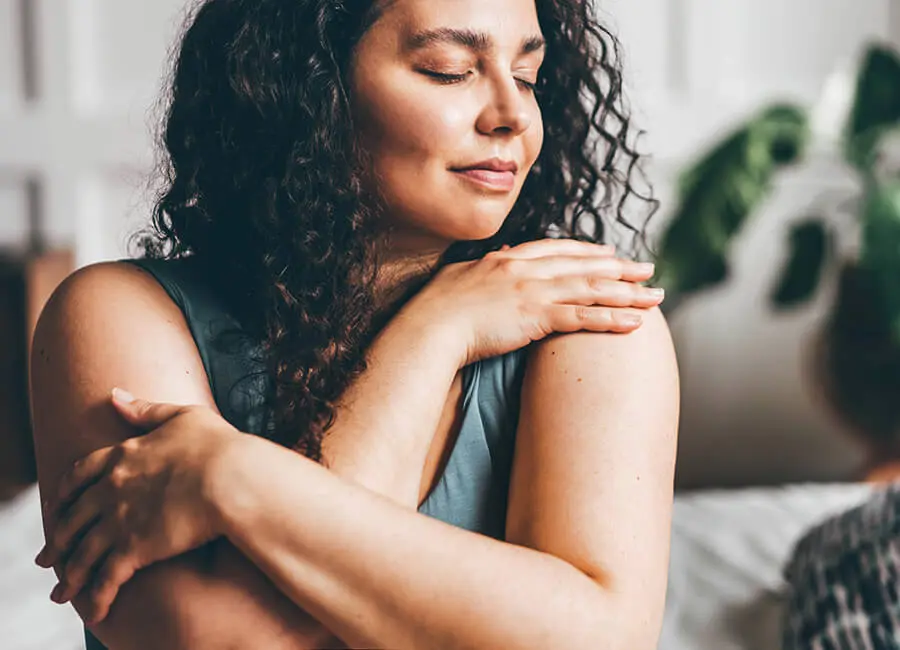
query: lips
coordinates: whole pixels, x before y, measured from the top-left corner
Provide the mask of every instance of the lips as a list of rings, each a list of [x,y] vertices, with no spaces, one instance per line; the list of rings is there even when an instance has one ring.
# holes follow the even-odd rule
[[[503,160],[496,157],[452,170],[463,178],[485,189],[504,192],[509,192],[515,188],[515,178],[518,167],[514,161]]]
[[[498,171],[489,169],[477,168],[457,170],[460,177],[485,188],[505,192],[511,191],[515,186],[515,173],[511,171]]]
[[[511,160],[504,160],[496,157],[491,159],[482,161],[469,165],[463,167],[455,168],[454,171],[460,171],[483,170],[497,172],[511,172],[515,174],[518,168],[517,164]]]

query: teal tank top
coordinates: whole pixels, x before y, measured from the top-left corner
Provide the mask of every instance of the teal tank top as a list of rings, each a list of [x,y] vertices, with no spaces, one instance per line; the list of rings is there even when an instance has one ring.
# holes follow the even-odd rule
[[[419,512],[458,527],[499,539],[504,537],[508,492],[519,408],[519,399],[527,350],[521,349],[505,355],[477,362],[463,368],[463,411],[461,427],[446,464],[433,489],[419,508]],[[240,326],[201,277],[194,260],[185,258],[178,260],[125,259],[151,274],[183,312],[201,357],[216,404],[225,419],[241,431],[267,437],[269,433],[263,407],[267,379],[258,345],[240,335]],[[106,650],[96,638],[86,631],[87,650]]]

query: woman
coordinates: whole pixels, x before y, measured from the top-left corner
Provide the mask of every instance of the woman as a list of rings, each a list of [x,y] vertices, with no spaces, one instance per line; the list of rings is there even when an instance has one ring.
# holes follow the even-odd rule
[[[113,648],[505,647],[655,648],[665,591],[678,402],[677,368],[657,292],[642,286],[653,267],[612,256],[601,217],[612,214],[622,223],[635,165],[610,36],[593,20],[587,0],[400,0],[350,3],[309,0],[207,0],[197,10],[179,51],[165,133],[170,179],[154,216],[158,238],[149,251],[167,257],[93,266],[75,273],[50,300],[35,334],[31,395],[48,545],[36,560],[61,576],[53,600],[72,603],[90,626],[89,645]]]

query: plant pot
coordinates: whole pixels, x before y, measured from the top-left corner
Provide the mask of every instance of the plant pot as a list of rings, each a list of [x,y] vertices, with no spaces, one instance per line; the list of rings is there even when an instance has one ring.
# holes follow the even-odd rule
[[[812,343],[810,365],[818,397],[846,428],[852,437],[864,447],[867,460],[862,475],[869,476],[887,466],[895,466],[900,460],[900,343],[893,335],[883,301],[878,294],[877,285],[866,270],[847,262],[841,268],[833,309]]]

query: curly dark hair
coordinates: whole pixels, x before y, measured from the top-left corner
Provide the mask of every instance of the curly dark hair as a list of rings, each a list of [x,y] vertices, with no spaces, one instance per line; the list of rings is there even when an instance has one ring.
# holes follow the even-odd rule
[[[163,188],[155,207],[150,236],[144,240],[144,254],[150,257],[196,256],[245,329],[259,337],[271,386],[267,402],[275,440],[321,462],[322,437],[333,423],[338,398],[365,367],[364,350],[382,324],[375,316],[374,283],[378,259],[376,238],[379,203],[364,186],[365,155],[355,137],[348,78],[354,47],[377,18],[383,2],[306,0],[205,0],[192,12],[175,58],[161,138]],[[487,240],[460,242],[450,247],[439,264],[475,259],[499,247],[550,236],[602,241],[607,231],[602,216],[608,215],[643,241],[643,231],[626,220],[626,201],[635,196],[654,213],[657,201],[635,189],[634,178],[642,172],[623,95],[618,43],[613,34],[596,20],[588,0],[536,0],[538,18],[548,46],[535,92],[542,111],[545,134],[544,145],[514,207],[498,233]]]

